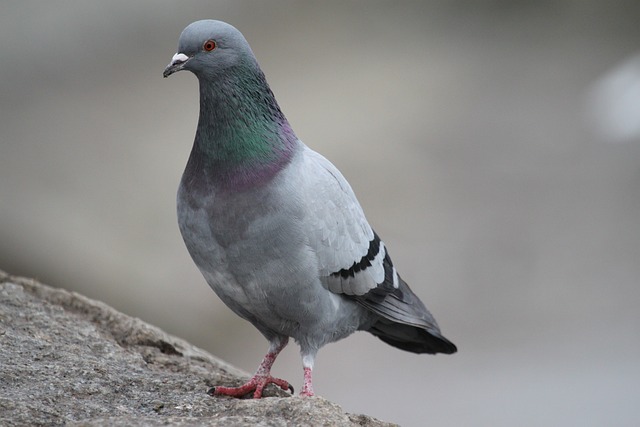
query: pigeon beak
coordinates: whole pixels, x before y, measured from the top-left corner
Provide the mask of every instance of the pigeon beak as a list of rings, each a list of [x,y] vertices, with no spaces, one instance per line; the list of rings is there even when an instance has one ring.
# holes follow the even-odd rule
[[[171,62],[168,64],[163,73],[163,77],[167,77],[174,73],[182,70],[186,64],[190,57],[182,53],[176,53],[172,58]]]

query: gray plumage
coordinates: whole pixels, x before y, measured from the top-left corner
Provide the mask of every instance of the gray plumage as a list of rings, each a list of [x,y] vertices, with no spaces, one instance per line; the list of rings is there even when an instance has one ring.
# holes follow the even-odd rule
[[[238,395],[252,390],[258,398],[265,383],[274,382],[285,389],[285,383],[271,377],[269,372],[274,359],[292,336],[300,345],[305,371],[303,395],[313,395],[311,371],[317,351],[327,343],[341,339],[358,330],[366,330],[391,345],[416,353],[454,353],[457,347],[443,337],[435,320],[419,299],[397,273],[384,244],[370,226],[349,184],[329,161],[303,144],[295,135],[281,111],[247,42],[237,29],[221,21],[205,20],[188,25],[180,37],[178,52],[165,70],[165,77],[184,68],[198,76],[200,88],[200,115],[193,148],[178,190],[177,205],[179,226],[188,250],[209,285],[231,310],[254,325],[271,343],[269,352],[252,380],[242,388],[217,387],[216,394]]]

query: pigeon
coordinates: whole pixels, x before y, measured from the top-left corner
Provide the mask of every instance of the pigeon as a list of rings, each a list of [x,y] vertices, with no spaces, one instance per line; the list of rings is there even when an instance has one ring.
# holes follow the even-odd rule
[[[396,271],[386,246],[369,224],[348,182],[332,163],[308,147],[297,137],[279,106],[248,43],[242,34],[232,25],[217,20],[201,20],[188,25],[180,35],[178,49],[162,75],[167,77],[181,70],[191,71],[199,81],[200,111],[194,142],[178,189],[177,212],[179,228],[188,251],[210,287],[235,314],[252,323],[269,342],[269,349],[252,378],[240,387],[215,386],[208,391],[209,395],[260,398],[266,385],[273,383],[284,390],[294,390],[287,381],[271,376],[271,367],[291,337],[299,344],[303,367],[303,386],[300,396],[314,396],[312,372],[318,349],[360,330],[367,331],[391,346],[414,353],[455,353],[457,347],[442,335],[434,318]]]

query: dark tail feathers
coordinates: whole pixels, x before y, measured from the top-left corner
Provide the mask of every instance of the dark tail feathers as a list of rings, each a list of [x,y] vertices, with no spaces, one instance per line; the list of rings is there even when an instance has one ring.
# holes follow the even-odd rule
[[[455,345],[440,334],[431,333],[425,329],[414,326],[392,322],[385,319],[381,319],[367,331],[379,338],[386,343],[403,350],[415,353],[423,353],[434,354],[438,353],[451,354],[456,352],[457,348]]]

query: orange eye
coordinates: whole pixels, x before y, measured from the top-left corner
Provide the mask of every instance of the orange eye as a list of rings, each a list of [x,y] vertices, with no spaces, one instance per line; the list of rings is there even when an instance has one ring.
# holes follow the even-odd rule
[[[207,40],[203,45],[203,49],[206,51],[211,51],[215,49],[216,47],[216,42],[213,40]]]

